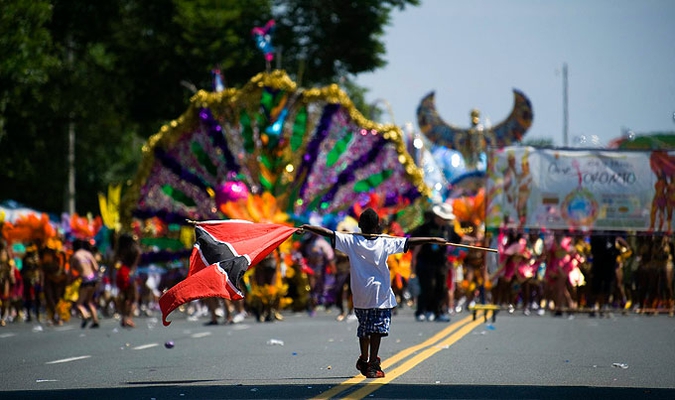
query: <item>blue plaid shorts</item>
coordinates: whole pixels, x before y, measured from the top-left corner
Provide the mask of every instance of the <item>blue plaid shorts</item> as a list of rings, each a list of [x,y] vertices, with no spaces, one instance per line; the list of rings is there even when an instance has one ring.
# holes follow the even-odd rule
[[[379,334],[383,336],[388,336],[391,322],[391,309],[363,309],[355,308],[354,312],[359,323],[356,336],[360,338],[369,336],[371,334]]]

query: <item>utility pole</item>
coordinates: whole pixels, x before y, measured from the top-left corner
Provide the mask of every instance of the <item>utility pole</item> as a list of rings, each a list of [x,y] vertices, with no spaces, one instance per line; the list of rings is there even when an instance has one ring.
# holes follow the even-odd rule
[[[563,146],[566,147],[568,146],[568,121],[569,117],[568,112],[568,72],[567,63],[563,63],[562,76],[563,74]]]
[[[67,157],[68,165],[68,180],[66,192],[66,208],[71,217],[75,212],[75,197],[76,193],[75,182],[75,139],[76,141],[74,118],[74,112],[69,112],[68,133],[68,153]],[[73,69],[74,54],[73,53],[73,41],[68,39],[67,61],[72,73]]]
[[[72,113],[71,112],[68,127],[68,175],[67,198],[67,210],[70,216],[75,213],[75,130]]]

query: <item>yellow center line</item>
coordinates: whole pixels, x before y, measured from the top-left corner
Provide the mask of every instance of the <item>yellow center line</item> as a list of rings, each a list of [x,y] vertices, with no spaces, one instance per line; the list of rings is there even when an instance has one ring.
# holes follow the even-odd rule
[[[363,399],[383,385],[390,382],[443,349],[450,346],[468,334],[476,327],[484,323],[479,318],[463,327],[443,341],[434,346],[428,348],[405,362],[393,370],[387,372],[385,377],[367,384],[363,387],[354,392],[349,394],[349,399]]]
[[[465,335],[482,322],[478,319],[465,328],[464,326],[468,324],[473,320],[473,316],[470,315],[445,328],[430,338],[419,344],[406,348],[383,362],[382,367],[387,369],[416,352],[422,349],[427,348],[436,344],[436,346],[432,347],[417,355],[400,366],[391,371],[386,373],[386,377],[367,383],[365,387],[353,393],[349,394],[350,399],[364,397],[371,393],[382,385],[389,382],[412,368],[441,349],[455,342]],[[333,398],[338,394],[368,379],[360,374],[343,382],[314,398],[316,400]],[[356,393],[360,393],[360,397],[354,397]],[[454,331],[459,331],[448,338]],[[370,389],[366,393],[364,389]]]

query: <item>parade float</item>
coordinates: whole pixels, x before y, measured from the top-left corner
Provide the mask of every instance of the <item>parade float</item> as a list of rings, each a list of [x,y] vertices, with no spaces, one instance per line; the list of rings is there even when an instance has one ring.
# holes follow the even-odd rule
[[[435,93],[431,92],[422,99],[417,110],[417,117],[420,131],[414,135],[413,155],[417,163],[424,172],[425,182],[432,192],[433,202],[445,202],[452,205],[456,215],[455,230],[462,236],[475,243],[482,241],[485,233],[486,203],[492,194],[487,190],[488,166],[488,149],[498,149],[520,142],[533,122],[533,112],[531,103],[524,93],[514,89],[514,102],[512,110],[506,119],[494,126],[481,122],[479,110],[473,109],[470,114],[472,124],[467,129],[446,123],[437,112],[435,104]],[[453,257],[453,264],[458,265],[464,263],[466,257],[477,257],[481,254],[462,250]],[[476,265],[481,264],[478,259]]]
[[[487,151],[488,147],[499,148],[520,142],[532,124],[533,112],[530,100],[520,90],[514,90],[514,105],[508,117],[494,126],[480,120],[480,110],[473,109],[470,114],[471,123],[468,129],[446,123],[437,112],[435,104],[435,93],[431,92],[422,99],[417,110],[417,120],[420,131],[415,137],[416,143],[415,160],[424,171],[427,185],[432,189],[434,198],[441,201],[457,197],[475,195],[480,189],[485,187],[485,174],[487,167]]]
[[[204,220],[220,218],[240,205],[264,194],[282,219],[308,220],[312,213],[337,214],[348,211],[355,203],[364,204],[370,201],[370,195],[376,193],[384,200],[384,206],[425,200],[429,193],[421,172],[405,149],[400,127],[377,124],[363,117],[345,93],[337,85],[308,89],[299,88],[283,71],[257,74],[242,89],[226,89],[221,92],[200,91],[191,99],[189,108],[182,116],[166,125],[143,146],[143,159],[136,177],[122,200],[122,219],[129,225],[133,219],[146,220],[156,217],[168,223],[185,224],[185,220]],[[247,207],[254,220],[257,216],[253,207]]]
[[[481,121],[479,110],[473,109],[470,113],[470,126],[466,128],[448,124],[440,117],[435,105],[435,93],[431,92],[422,99],[417,110],[417,120],[420,131],[408,136],[413,143],[411,152],[420,168],[424,171],[425,181],[432,191],[433,202],[443,202],[451,204],[456,217],[455,230],[462,238],[462,242],[474,245],[489,245],[489,239],[485,235],[486,203],[490,194],[487,190],[488,149],[500,148],[520,142],[532,124],[533,112],[531,103],[524,93],[514,89],[514,105],[508,117],[493,127],[486,121]],[[481,250],[454,247],[449,256],[449,261],[454,269],[453,277],[457,283],[457,296],[465,299],[470,302],[475,298],[480,298],[484,301],[485,290],[490,290],[491,284],[487,276],[486,261],[486,253]]]
[[[234,219],[296,226],[305,222],[319,223],[332,228],[347,217],[357,217],[360,209],[374,205],[384,211],[398,213],[396,222],[408,228],[420,223],[430,195],[422,173],[406,149],[401,129],[396,126],[376,123],[365,118],[356,108],[346,93],[336,84],[320,88],[301,88],[282,70],[269,71],[273,54],[270,42],[273,22],[251,31],[257,46],[265,55],[267,71],[256,75],[241,88],[225,88],[219,71],[214,71],[214,91],[199,90],[191,99],[188,109],[178,118],[163,126],[143,147],[142,162],[132,183],[124,189],[120,210],[121,224],[138,233],[142,243],[154,240],[156,250],[152,256],[167,259],[186,258],[189,248],[167,248],[167,239],[177,243],[190,243],[191,221]],[[303,270],[295,268],[292,243],[285,243],[275,252],[278,268],[275,283],[268,288],[256,288],[252,270],[245,278],[247,288],[256,299],[267,304],[285,295],[286,289],[281,278]]]

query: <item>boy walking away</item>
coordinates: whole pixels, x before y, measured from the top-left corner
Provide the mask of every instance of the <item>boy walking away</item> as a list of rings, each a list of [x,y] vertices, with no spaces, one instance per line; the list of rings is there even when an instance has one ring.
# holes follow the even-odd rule
[[[381,228],[378,215],[372,208],[368,208],[360,215],[358,224],[362,234],[336,232],[320,226],[302,225],[301,229],[330,238],[333,248],[345,253],[350,261],[350,277],[354,308],[359,323],[357,334],[359,340],[360,356],[355,367],[367,378],[381,378],[385,376],[380,364],[379,351],[381,338],[389,334],[392,310],[397,304],[391,285],[390,273],[387,264],[387,259],[389,255],[407,252],[410,246],[432,243],[442,245],[447,243],[445,239],[438,237],[416,237],[412,238],[385,236],[380,236]]]

